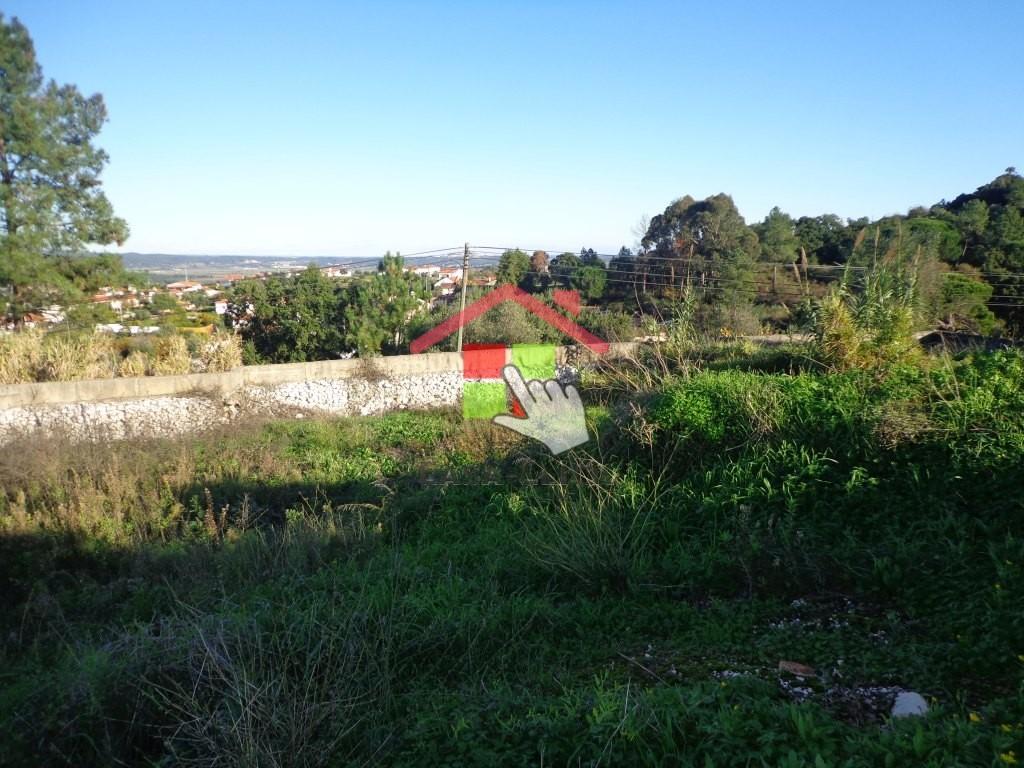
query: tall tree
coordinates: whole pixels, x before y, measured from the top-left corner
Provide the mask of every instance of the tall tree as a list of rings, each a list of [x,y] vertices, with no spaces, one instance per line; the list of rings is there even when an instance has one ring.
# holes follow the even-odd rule
[[[570,252],[564,252],[551,261],[549,269],[552,280],[557,286],[565,288],[574,287],[574,282],[578,276],[579,272],[583,265],[579,257]]]
[[[528,271],[519,284],[523,289],[534,293],[538,293],[542,292],[548,288],[550,281],[548,258],[548,254],[542,250],[536,250],[530,258]]]
[[[609,262],[608,271],[608,284],[607,293],[617,298],[623,298],[632,296],[634,292],[634,287],[637,270],[636,260],[630,248],[623,246],[615,257]]]
[[[502,284],[510,284],[517,285],[523,280],[530,268],[530,257],[519,248],[505,251],[500,258],[497,270],[497,283]]]
[[[378,272],[371,277],[354,282],[345,293],[345,310],[346,342],[363,357],[396,352],[407,342],[406,335],[411,321],[425,302],[426,293],[416,276],[405,271],[403,258],[389,253],[380,262]]]
[[[295,277],[274,277],[264,280],[250,279],[239,282],[232,290],[228,311],[229,321],[240,333],[246,344],[248,362],[278,363],[310,361],[337,358],[345,349],[343,334],[344,319],[342,298],[335,283],[323,275],[317,267],[312,265]]]
[[[825,264],[843,264],[848,259],[855,235],[847,225],[835,214],[825,214],[814,217],[802,217],[797,220],[794,227],[799,247],[803,248],[808,258],[812,263]],[[858,223],[854,231],[861,229],[868,223],[864,221]]]
[[[579,259],[581,266],[570,281],[573,288],[577,289],[584,298],[591,301],[599,300],[605,292],[607,281],[607,269],[605,263],[593,248],[581,248]]]
[[[983,262],[983,254],[981,248],[989,221],[989,207],[982,199],[972,199],[965,204],[956,217],[955,221],[963,237],[963,247],[960,258],[968,264],[979,265]]]
[[[773,207],[763,222],[754,226],[761,246],[761,256],[763,260],[774,262],[782,262],[786,263],[796,261],[798,257],[800,244],[795,232],[795,223],[792,218],[777,207]]]
[[[109,157],[93,143],[108,115],[101,95],[84,96],[76,87],[44,80],[28,30],[15,18],[8,22],[0,14],[0,291],[7,293],[7,314],[17,316],[28,306],[73,293],[74,286],[57,267],[57,258],[82,252],[88,244],[123,243],[129,234],[125,221],[115,216],[111,205],[100,187],[100,174]]]
[[[607,282],[607,270],[602,266],[595,266],[584,266],[580,269],[578,277],[572,282],[586,300],[594,301],[601,298],[605,291]]]
[[[652,272],[657,270],[659,284],[675,289],[689,284],[704,289],[708,297],[728,296],[730,300],[737,300],[750,291],[744,289],[743,281],[749,278],[758,248],[757,236],[746,224],[729,195],[719,194],[698,202],[688,195],[670,204],[663,213],[652,217],[647,234],[642,241],[643,248],[652,250],[646,258],[653,263]]]

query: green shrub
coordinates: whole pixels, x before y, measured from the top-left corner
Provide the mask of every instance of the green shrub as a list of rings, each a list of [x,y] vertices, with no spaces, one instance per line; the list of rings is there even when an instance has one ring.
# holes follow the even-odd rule
[[[466,327],[465,334],[465,341],[475,343],[499,343],[506,344],[539,343],[557,343],[561,338],[560,333],[538,318],[522,306],[514,302],[504,302],[487,313]]]
[[[633,316],[627,312],[607,310],[597,310],[584,308],[577,319],[580,324],[602,339],[611,342],[628,341],[641,334],[642,329],[637,327]]]
[[[691,375],[668,387],[655,401],[651,411],[651,418],[661,430],[685,441],[708,446],[734,445],[772,433],[778,426],[781,415],[779,390],[774,380],[765,376],[728,371],[724,372],[707,371]]]

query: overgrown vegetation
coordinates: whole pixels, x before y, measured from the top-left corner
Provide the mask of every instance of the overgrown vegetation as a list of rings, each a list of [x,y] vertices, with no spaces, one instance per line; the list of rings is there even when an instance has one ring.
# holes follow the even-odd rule
[[[3,568],[1,750],[8,764],[343,765],[358,762],[403,765],[583,764],[588,765],[994,765],[1024,754],[1024,498],[1019,481],[1024,451],[1024,357],[1013,351],[830,368],[798,348],[747,350],[737,343],[697,346],[682,329],[675,342],[587,379],[588,419],[597,440],[584,450],[554,460],[507,431],[440,413],[404,413],[334,422],[276,423],[194,441],[94,446],[89,451],[42,445],[13,447],[0,457],[0,562]],[[927,717],[888,721],[888,707],[899,688],[920,691],[932,705]],[[795,679],[778,670],[781,661],[808,665],[814,675]]]
[[[230,370],[242,364],[242,348],[238,337],[231,333],[217,332],[210,336],[199,335],[189,338],[171,333],[140,339],[116,338],[103,333],[57,331],[48,333],[30,330],[9,334],[0,334],[0,384],[98,379],[154,375],[173,375],[194,372],[221,372]]]

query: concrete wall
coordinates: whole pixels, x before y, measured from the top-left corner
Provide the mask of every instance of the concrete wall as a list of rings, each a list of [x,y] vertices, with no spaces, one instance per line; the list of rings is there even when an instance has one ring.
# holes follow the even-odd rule
[[[462,390],[462,359],[458,353],[429,353],[417,355],[241,367],[225,373],[8,385],[0,385],[0,442],[36,435],[62,436],[72,440],[96,440],[179,435],[199,432],[243,418],[369,415],[399,409],[423,409],[460,406]],[[586,350],[570,347],[558,351],[559,377],[569,377],[592,356]],[[613,345],[611,356],[625,354],[636,345]]]

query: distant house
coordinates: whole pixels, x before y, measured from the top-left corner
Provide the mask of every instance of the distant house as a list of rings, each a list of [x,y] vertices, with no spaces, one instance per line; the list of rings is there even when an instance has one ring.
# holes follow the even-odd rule
[[[453,294],[456,286],[456,281],[451,278],[446,276],[441,278],[433,284],[433,288],[439,291],[441,296],[447,296]]]
[[[429,276],[440,275],[442,271],[441,267],[437,265],[420,265],[422,266],[411,267],[407,267],[406,271],[419,276]]]
[[[461,282],[463,275],[463,269],[460,267],[447,267],[440,269],[439,273],[442,278],[449,278],[455,282]]]
[[[52,324],[56,324],[64,321],[65,317],[65,312],[61,306],[56,304],[39,311],[46,323]]]
[[[226,314],[228,307],[228,302],[223,300],[215,301],[214,306],[214,310],[217,315],[222,315]]]
[[[333,279],[336,279],[352,277],[354,273],[352,269],[335,266],[320,267],[321,274],[326,277]]]
[[[165,288],[172,293],[181,294],[199,291],[203,290],[203,286],[200,282],[186,280],[169,283]]]

